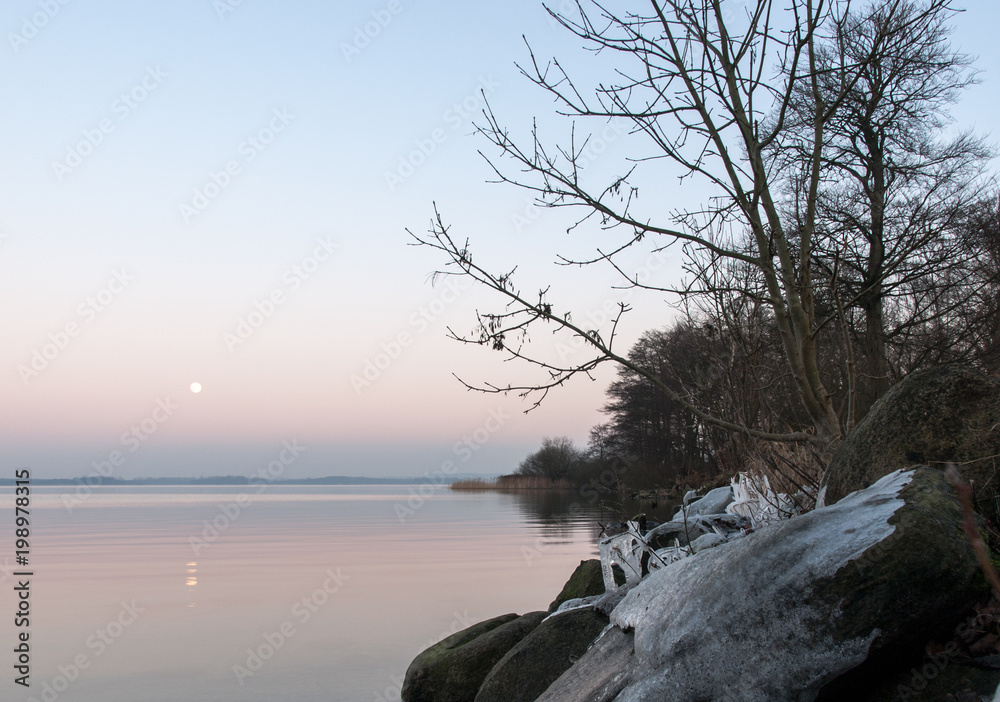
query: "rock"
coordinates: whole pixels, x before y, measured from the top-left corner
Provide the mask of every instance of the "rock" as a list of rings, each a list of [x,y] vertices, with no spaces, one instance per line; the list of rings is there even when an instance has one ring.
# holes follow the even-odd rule
[[[607,595],[595,595],[582,598],[578,598],[567,600],[560,604],[556,611],[550,614],[566,612],[572,610],[586,607],[592,610]],[[604,613],[607,617],[610,611]]]
[[[473,702],[481,684],[495,664],[522,639],[539,625],[546,616],[547,612],[534,612],[520,616],[508,614],[479,623],[450,636],[419,654],[407,669],[400,698],[405,702]]]
[[[584,654],[590,645],[608,624],[608,618],[589,609],[580,609],[549,617],[510,650],[496,665],[484,681],[474,702],[533,702],[557,678]]]
[[[614,609],[624,599],[631,587],[626,585],[613,592],[609,592],[599,597],[593,602],[592,607],[595,611],[609,617]]]
[[[565,672],[538,698],[536,702],[611,702],[629,681],[628,672],[631,668],[634,654],[633,634],[613,626],[597,639],[587,653]]]
[[[611,620],[620,632],[603,644],[599,641],[539,699],[548,702],[579,700],[590,702],[795,702],[814,699],[823,687],[871,657],[914,652],[937,632],[950,632],[978,598],[976,560],[961,528],[961,512],[953,492],[939,471],[923,467],[889,474],[868,489],[852,494],[834,505],[774,524],[656,571],[629,592],[612,613]],[[624,632],[633,631],[634,655],[628,655]]]
[[[714,526],[719,528],[727,532],[738,532],[744,529],[752,528],[752,522],[746,517],[742,515],[728,513],[721,515],[711,515],[703,518],[710,522]]]
[[[674,521],[665,523],[651,530],[645,535],[645,539],[650,548],[656,550],[674,545],[674,539],[679,540],[681,547],[689,544],[689,538],[693,540],[707,533],[712,533],[711,528],[699,520],[691,519],[686,525],[682,522]]]
[[[824,478],[827,504],[833,503],[852,491],[866,487],[890,472],[917,464],[928,464],[942,468],[947,460],[962,463],[1000,454],[1000,379],[984,375],[968,367],[949,365],[912,373],[889,390],[870,410],[834,453]],[[995,470],[994,461],[982,461],[961,467],[965,476],[979,486],[985,486]]]
[[[693,541],[705,534],[715,533],[717,529],[730,536],[752,526],[750,520],[740,515],[729,514],[719,515],[695,515],[689,517],[686,524],[682,521],[673,521],[662,524],[651,530],[645,535],[645,540],[653,550],[657,550],[673,546],[676,538],[682,547],[688,545],[689,539]]]
[[[549,606],[549,613],[556,611],[561,604],[568,600],[603,594],[605,590],[600,559],[591,559],[581,561],[557,597]]]
[[[733,493],[731,487],[727,486],[711,490],[704,496],[689,504],[686,509],[687,519],[699,515],[709,515],[724,514],[728,505],[733,501]],[[685,517],[685,509],[677,511],[671,521],[676,522],[682,522]]]
[[[691,546],[695,553],[718,546],[727,542],[727,538],[721,535],[714,533],[710,533],[700,537],[691,542]]]

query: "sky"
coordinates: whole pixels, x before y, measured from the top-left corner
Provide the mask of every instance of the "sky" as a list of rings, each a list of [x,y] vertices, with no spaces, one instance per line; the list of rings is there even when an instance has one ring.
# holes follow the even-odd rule
[[[487,100],[504,125],[523,136],[535,117],[546,135],[569,134],[549,98],[522,76],[514,63],[528,60],[525,38],[541,58],[555,57],[588,77],[607,69],[531,0],[500,3],[396,0],[336,3],[313,0],[101,0],[8,0],[0,10],[0,329],[0,436],[4,472],[29,466],[37,477],[76,477],[102,470],[119,477],[250,474],[278,460],[285,478],[331,475],[398,476],[508,472],[546,436],[569,436],[582,446],[600,414],[611,367],[554,391],[537,410],[518,397],[469,393],[454,375],[474,383],[520,383],[534,376],[493,351],[448,340],[447,330],[472,331],[476,310],[497,310],[498,300],[455,279],[432,283],[431,275],[444,261],[430,250],[412,247],[407,231],[424,232],[436,207],[480,260],[499,272],[518,266],[517,283],[528,292],[552,284],[552,302],[596,323],[607,306],[624,298],[612,270],[554,266],[556,254],[587,255],[608,242],[600,232],[567,233],[565,213],[537,210],[526,192],[496,183],[480,151],[490,146],[473,132]],[[955,22],[954,44],[979,58],[983,79],[954,109],[957,124],[990,135],[998,108],[995,86],[1000,54],[991,30],[1000,24],[1000,6],[970,0]],[[634,296],[618,342],[622,352],[647,329],[668,324],[675,312],[663,295]],[[607,132],[594,173],[616,174],[642,143],[622,132]],[[679,253],[672,248],[658,255],[636,250],[631,262],[667,284],[681,279]],[[666,178],[659,197],[665,208],[682,206],[701,194]],[[581,359],[583,353],[543,334],[534,340],[545,352]]]

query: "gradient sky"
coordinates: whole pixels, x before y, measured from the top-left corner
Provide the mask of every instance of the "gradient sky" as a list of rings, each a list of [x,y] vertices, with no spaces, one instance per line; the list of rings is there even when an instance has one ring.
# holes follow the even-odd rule
[[[555,56],[583,72],[600,66],[532,0],[503,3],[384,1],[348,3],[262,0],[101,0],[9,0],[0,11],[0,140],[4,143],[0,163],[0,432],[5,472],[29,465],[38,477],[80,476],[119,451],[118,476],[250,474],[278,457],[286,440],[307,448],[285,471],[285,478],[331,474],[412,476],[440,470],[450,460],[459,472],[506,472],[545,435],[568,435],[582,444],[599,413],[611,369],[556,392],[534,413],[518,398],[467,393],[451,375],[503,383],[528,378],[496,353],[448,341],[445,327],[470,330],[476,308],[496,308],[480,291],[430,284],[428,276],[442,261],[430,251],[408,247],[406,229],[425,230],[436,202],[458,238],[469,236],[478,257],[499,272],[518,264],[520,287],[529,291],[553,282],[553,302],[580,317],[618,298],[610,271],[556,269],[555,252],[591,253],[600,240],[592,235],[568,237],[560,213],[529,214],[527,193],[493,183],[478,150],[488,145],[471,134],[484,89],[501,120],[522,135],[535,114],[549,134],[565,134],[566,125],[552,116],[552,102],[520,75],[513,62],[526,60],[523,33],[541,57]],[[981,0],[955,21],[955,44],[979,57],[984,79],[953,111],[960,125],[993,132],[1000,53],[992,30],[1000,24],[1000,6]],[[623,352],[642,331],[669,322],[671,310],[661,297],[646,296],[623,328]],[[596,167],[617,173],[623,155],[643,151],[636,137],[612,142]],[[678,277],[676,252],[652,263],[664,282]],[[658,196],[670,208],[692,198],[669,181]],[[368,363],[370,385],[359,385]],[[426,158],[410,158],[422,143]]]

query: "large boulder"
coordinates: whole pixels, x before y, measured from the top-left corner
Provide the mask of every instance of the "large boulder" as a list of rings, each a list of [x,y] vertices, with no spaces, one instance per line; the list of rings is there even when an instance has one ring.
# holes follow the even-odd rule
[[[825,478],[828,505],[855,490],[866,487],[890,472],[918,464],[928,464],[942,468],[949,460],[963,465],[963,473],[976,484],[980,498],[985,497],[978,489],[986,486],[996,469],[995,458],[1000,452],[1000,380],[959,365],[947,365],[910,374],[893,387],[876,403],[837,449],[829,464]]]
[[[914,471],[898,471],[832,505],[770,526],[657,570],[628,593],[610,616],[620,633],[607,633],[539,698],[540,702],[793,702],[813,700],[823,687],[870,658],[910,655],[938,632],[947,635],[980,595],[975,558],[961,528],[962,513],[950,486],[939,471],[924,466]]]
[[[597,639],[587,653],[562,675],[538,698],[536,702],[603,702],[614,700],[630,680],[634,663],[634,632],[611,627]]]
[[[513,647],[496,665],[484,681],[474,702],[533,702],[557,678],[585,653],[590,645],[608,624],[608,618],[589,608],[582,608],[551,616]]]
[[[495,664],[512,648],[539,625],[546,616],[547,612],[533,612],[519,617],[515,614],[507,614],[474,625],[450,636],[419,654],[406,670],[400,698],[405,702],[473,702],[481,684]]]
[[[582,560],[557,597],[549,606],[549,613],[554,612],[564,601],[603,594],[605,589],[601,564],[599,559]]]

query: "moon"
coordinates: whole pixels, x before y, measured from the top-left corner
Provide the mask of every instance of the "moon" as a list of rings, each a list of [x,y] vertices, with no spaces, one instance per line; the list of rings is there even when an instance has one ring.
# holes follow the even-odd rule
[[[195,382],[190,385],[190,389],[192,393],[200,393],[202,389],[202,385],[197,382]]]

